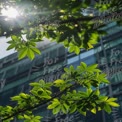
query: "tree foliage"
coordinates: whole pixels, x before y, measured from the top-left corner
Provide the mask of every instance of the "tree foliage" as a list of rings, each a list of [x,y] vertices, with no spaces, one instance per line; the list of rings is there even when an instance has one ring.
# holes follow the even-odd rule
[[[44,41],[44,38],[48,38],[51,42],[56,41],[57,43],[61,43],[72,52],[79,54],[81,48],[89,49],[95,47],[93,46],[99,42],[100,36],[107,33],[100,28],[107,24],[104,20],[95,19],[99,17],[99,14],[87,13],[86,17],[83,12],[90,7],[96,11],[100,12],[101,14],[104,13],[104,17],[108,17],[111,12],[110,11],[114,12],[121,13],[122,1],[116,0],[112,0],[106,4],[103,3],[100,0],[92,2],[91,0],[42,0],[2,0],[0,4],[2,8],[7,8],[7,6],[11,6],[15,8],[19,11],[20,15],[18,18],[14,19],[3,17],[1,17],[0,22],[0,36],[12,37],[9,42],[8,40],[9,46],[6,50],[15,49],[18,53],[19,60],[27,56],[32,60],[35,56],[35,54],[41,54],[40,50],[36,46],[37,42]],[[32,88],[29,94],[24,93],[20,93],[20,94],[11,98],[12,101],[16,102],[15,106],[0,106],[0,115],[1,121],[8,122],[12,120],[16,117],[19,119],[23,119],[27,122],[39,122],[42,117],[33,115],[33,111],[41,105],[48,104],[47,109],[51,109],[54,115],[61,111],[66,114],[67,113],[72,113],[76,111],[80,112],[81,114],[86,115],[86,111],[90,111],[95,114],[97,111],[104,110],[109,113],[111,112],[111,106],[116,107],[120,106],[115,102],[117,98],[111,98],[104,96],[100,94],[99,86],[103,83],[108,84],[108,80],[106,79],[106,75],[102,73],[98,68],[97,70],[97,65],[88,66],[84,63],[81,63],[76,69],[72,66],[69,68],[65,68],[65,73],[60,77],[62,78],[50,83],[45,83],[45,81],[41,80],[38,82],[31,83]],[[109,22],[114,21],[121,25],[121,20],[114,20],[114,19]],[[52,90],[55,88],[59,89],[56,93]],[[96,22],[99,26],[96,28],[94,28]]]
[[[56,114],[60,112],[60,111],[64,113],[65,114],[69,113],[73,113],[76,111],[80,112],[81,114],[86,115],[86,111],[90,111],[95,114],[96,114],[97,111],[104,110],[109,113],[111,112],[111,106],[116,107],[120,106],[115,102],[118,99],[114,98],[110,98],[106,96],[100,94],[99,86],[103,83],[106,84],[110,83],[109,82],[106,78],[106,74],[100,73],[102,72],[98,69],[96,64],[89,66],[82,62],[76,69],[72,66],[69,67],[64,69],[65,71],[63,75],[62,74],[61,79],[57,79],[56,81],[49,83],[44,82],[46,81],[41,80],[38,82],[29,83],[32,87],[29,94],[24,93],[20,93],[19,95],[12,97],[11,96],[11,100],[16,102],[17,103],[14,107],[12,106],[0,106],[0,110],[1,110],[0,116],[3,121],[8,122],[16,117],[19,119],[23,119],[27,122],[39,122],[42,117],[40,116],[35,116],[33,115],[33,111],[40,106],[47,104],[47,109],[51,109],[54,115],[55,114]],[[58,92],[54,92],[54,88],[56,88]]]
[[[3,36],[11,36],[11,41],[7,42],[11,45],[8,48],[8,50],[13,48],[19,52],[19,59],[23,58],[27,56],[31,59],[33,59],[35,55],[36,54],[40,54],[40,52],[36,47],[36,42],[44,41],[44,37],[48,38],[51,41],[55,41],[58,43],[62,43],[66,47],[68,47],[70,52],[74,52],[77,54],[79,54],[81,48],[89,49],[94,47],[93,46],[99,41],[101,35],[106,34],[106,32],[99,28],[107,24],[109,23],[103,19],[99,18],[101,16],[106,18],[110,17],[115,13],[122,15],[121,14],[122,2],[118,0],[113,0],[109,1],[105,0],[102,1],[100,0],[92,2],[91,0],[64,0],[60,1],[56,0],[50,1],[52,0],[37,0],[39,1],[33,0],[5,0],[7,1],[2,1],[1,4],[2,8],[6,8],[7,10],[6,6],[12,6],[12,7],[17,9],[20,15],[16,19],[12,19],[3,17],[3,19],[1,16],[0,24],[1,22],[0,31],[0,35]],[[120,25],[121,21],[121,18],[117,20],[115,16],[113,20],[112,18],[109,22],[117,21]],[[84,17],[84,14],[87,10],[87,8],[90,12],[91,13],[87,13]],[[25,35],[26,39],[22,37]],[[100,14],[95,14],[95,12],[99,13]],[[99,26],[95,27],[95,25],[96,24]],[[92,10],[90,9],[88,8],[92,8]]]

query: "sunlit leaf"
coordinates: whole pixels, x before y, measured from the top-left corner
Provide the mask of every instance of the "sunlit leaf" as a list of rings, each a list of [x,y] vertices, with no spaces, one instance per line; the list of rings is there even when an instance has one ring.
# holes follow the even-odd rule
[[[107,104],[104,105],[104,110],[109,113],[111,113],[111,107]]]
[[[40,54],[41,54],[40,50],[36,48],[31,48],[31,51],[32,49],[35,53]]]
[[[119,107],[120,105],[118,103],[112,102],[108,102],[108,104],[114,107]]]
[[[96,108],[95,108],[90,111],[95,114],[96,114],[97,110],[96,112]]]
[[[33,51],[31,50],[33,49],[28,48],[27,51],[27,56],[32,60],[33,60],[35,56]]]
[[[24,58],[27,54],[28,49],[26,48],[25,48],[20,51],[18,56],[20,60],[21,59]]]

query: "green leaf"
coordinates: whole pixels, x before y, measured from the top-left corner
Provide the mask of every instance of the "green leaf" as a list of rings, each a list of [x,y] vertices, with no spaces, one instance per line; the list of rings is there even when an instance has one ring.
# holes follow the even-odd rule
[[[54,104],[50,104],[52,105],[48,105],[48,107],[46,108],[51,109],[55,108]],[[57,104],[56,105],[57,107]]]
[[[65,103],[63,103],[63,105],[66,109],[67,111],[69,108],[69,106]]]
[[[75,50],[75,46],[72,45],[71,47],[70,45],[69,52],[73,52]]]
[[[40,50],[36,48],[31,48],[31,51],[32,49],[35,53],[40,54],[41,54]]]
[[[94,108],[90,111],[95,114],[96,114],[97,110],[96,112],[96,108]]]
[[[52,100],[54,101],[53,102],[60,104],[60,101],[56,98]]]
[[[24,49],[21,49],[18,56],[19,60],[24,58],[27,54],[28,49],[26,48],[22,48]]]
[[[15,44],[12,43],[12,44],[8,46],[7,50],[9,50],[15,48]]]
[[[69,69],[65,67],[64,70],[66,73],[69,73]]]
[[[12,40],[17,41],[18,40],[18,36],[13,35],[11,36]]]
[[[79,113],[80,113],[85,116],[86,116],[86,112],[83,112],[82,109],[78,109]]]
[[[81,62],[80,66],[81,65],[85,70],[87,66],[86,63],[82,62]]]
[[[112,102],[117,100],[117,98],[110,98],[106,101],[108,102]]]
[[[107,104],[104,105],[104,109],[107,113],[111,113],[111,107]]]
[[[11,40],[6,42],[9,44],[13,43],[13,40]]]
[[[86,92],[84,92],[80,91],[79,94],[80,92],[80,97],[81,97],[85,98],[89,96],[90,95]]]
[[[100,95],[100,92],[98,88],[95,92],[94,90],[94,94],[98,96]]]
[[[70,113],[74,113],[76,111],[77,107],[77,105],[75,104],[73,105],[72,105],[70,109]]]
[[[92,89],[90,88],[87,89],[87,93],[89,96],[92,92]]]
[[[20,97],[21,97],[25,99],[29,97],[24,93],[20,93]]]
[[[74,72],[74,68],[72,64],[70,67],[70,71],[73,72]]]
[[[27,119],[31,120],[31,116],[29,116],[25,114],[24,113],[24,118]]]
[[[48,109],[52,109],[59,105],[60,105],[60,104],[59,100],[55,98],[54,100],[53,98],[52,104],[48,105],[47,109],[48,107]]]
[[[10,100],[15,101],[19,101],[21,99],[20,96],[15,96],[10,98],[12,99]]]
[[[107,101],[108,97],[106,96],[99,96],[99,100],[102,101],[100,102]]]
[[[31,41],[27,42],[30,43],[28,44],[32,46],[32,48],[34,48],[36,47],[36,43]]]
[[[94,64],[87,67],[88,70],[93,70],[97,68],[98,64]],[[100,70],[99,69],[99,71],[100,71]]]
[[[33,51],[29,48],[28,48],[27,52],[27,56],[32,60],[33,60],[35,56]]]
[[[75,47],[75,53],[78,55],[80,52],[80,48],[76,46]]]
[[[56,84],[64,84],[66,82],[63,80],[59,79],[53,82]]]
[[[63,105],[61,107],[62,112],[66,114],[67,112],[67,111]]]
[[[22,119],[25,118],[21,115],[18,115],[17,117],[18,119]]]
[[[56,113],[60,112],[61,106],[60,105],[58,106],[57,107],[53,109],[53,114],[58,114]]]
[[[43,87],[45,85],[45,81],[43,80],[39,80],[39,82]]]
[[[36,82],[32,82],[34,83],[30,83],[30,86],[40,86],[40,84]]]
[[[43,92],[40,96],[41,98],[50,99],[51,99],[51,95],[50,97],[46,92]]]
[[[39,116],[35,116],[35,119],[39,119],[39,120],[43,117]]]
[[[108,104],[114,107],[119,107],[120,105],[118,103],[112,102],[108,102]]]

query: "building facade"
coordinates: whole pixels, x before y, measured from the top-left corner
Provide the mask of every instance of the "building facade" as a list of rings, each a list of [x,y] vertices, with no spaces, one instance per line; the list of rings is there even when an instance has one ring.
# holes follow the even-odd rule
[[[71,115],[64,115],[61,113],[55,116],[52,115],[50,111],[46,110],[44,105],[41,109],[42,111],[39,109],[35,112],[45,116],[43,119],[43,122],[99,122],[122,122],[122,27],[116,25],[116,23],[112,23],[102,29],[105,29],[108,33],[108,35],[101,38],[99,42],[95,47],[95,48],[88,51],[82,50],[81,51],[79,55],[75,55],[74,53],[68,53],[67,49],[65,49],[62,45],[56,44],[49,44],[45,47],[46,48],[41,50],[42,52],[43,53],[39,56],[35,56],[37,57],[32,61],[26,58],[19,60],[17,59],[17,55],[16,53],[8,56],[0,60],[0,105],[10,105],[14,104],[10,101],[10,97],[14,96],[21,92],[25,92],[28,93],[31,88],[28,84],[31,82],[37,81],[41,79],[43,79],[47,82],[51,82],[59,78],[63,73],[63,68],[67,66],[67,67],[71,65],[75,66],[75,67],[81,63],[79,62],[84,62],[88,65],[94,64],[97,63],[99,67],[103,72],[107,73],[107,77],[111,83],[110,85],[102,85],[100,86],[101,90],[101,93],[109,96],[113,96],[118,98],[118,102],[121,106],[118,108],[113,108],[113,112],[109,115],[103,111],[99,112],[95,115],[88,113],[87,117],[82,116],[78,113],[77,112]],[[17,121],[19,120],[15,120],[13,121]]]

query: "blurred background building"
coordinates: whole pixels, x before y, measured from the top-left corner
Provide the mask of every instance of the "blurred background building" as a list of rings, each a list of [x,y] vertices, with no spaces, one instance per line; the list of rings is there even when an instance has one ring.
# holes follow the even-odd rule
[[[80,55],[76,55],[73,53],[68,53],[67,49],[66,49],[61,45],[53,43],[54,44],[50,43],[39,46],[42,53],[41,55],[37,55],[35,59],[32,61],[26,58],[19,60],[17,58],[17,53],[14,53],[5,57],[1,59],[0,60],[0,105],[10,105],[14,104],[10,101],[10,97],[14,96],[21,92],[25,92],[28,93],[31,88],[28,84],[31,82],[36,81],[43,79],[47,82],[51,82],[59,78],[63,72],[63,68],[70,65],[76,66],[80,64],[80,62],[84,62],[88,64],[89,65],[97,63],[99,67],[103,72],[107,73],[107,77],[111,83],[110,85],[101,85],[100,89],[101,89],[102,94],[108,95],[109,96],[113,96],[118,98],[118,102],[121,106],[118,108],[113,108],[112,114],[108,114],[103,111],[99,112],[95,115],[88,113],[86,117],[81,116],[79,113],[77,113],[70,115],[64,115],[61,113],[55,116],[51,115],[50,111],[46,110],[45,106],[41,106],[41,112],[39,108],[36,112],[42,115],[44,115],[43,122],[99,122],[122,122],[122,28],[121,26],[117,26],[116,23],[112,23],[107,25],[107,26],[102,29],[104,29],[109,33],[107,36],[101,37],[98,44],[95,47],[95,48],[88,51],[84,50],[81,50]],[[4,57],[4,52],[0,52]],[[19,120],[15,120],[15,122],[17,121]]]

